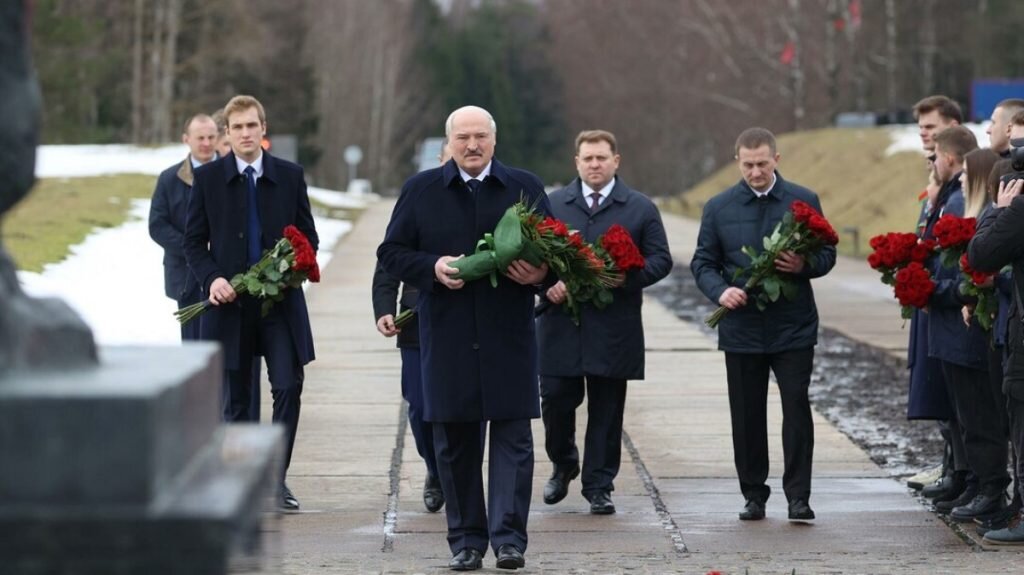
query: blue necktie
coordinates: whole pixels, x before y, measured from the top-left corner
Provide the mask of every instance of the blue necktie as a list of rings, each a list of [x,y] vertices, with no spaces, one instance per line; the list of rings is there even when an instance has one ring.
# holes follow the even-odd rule
[[[469,179],[466,183],[472,193],[475,195],[478,190],[482,184],[482,181],[477,179]]]
[[[251,166],[247,166],[244,171],[246,177],[248,192],[248,212],[247,223],[248,245],[248,253],[247,262],[250,267],[259,261],[262,252],[261,239],[261,225],[258,207],[258,200],[257,187],[254,168]]]

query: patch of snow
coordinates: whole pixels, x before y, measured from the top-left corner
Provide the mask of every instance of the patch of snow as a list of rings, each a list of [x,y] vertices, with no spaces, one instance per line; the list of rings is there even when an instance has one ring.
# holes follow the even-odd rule
[[[81,243],[70,247],[71,255],[62,262],[45,266],[42,274],[22,271],[18,275],[23,287],[29,295],[59,297],[75,309],[92,328],[98,343],[104,345],[179,345],[180,329],[172,314],[177,308],[176,302],[164,295],[163,249],[148,237],[149,200],[134,200],[128,222],[118,227],[95,231]],[[330,262],[332,249],[343,235],[351,229],[351,222],[317,217],[315,223],[320,240],[318,262],[322,269]]]
[[[924,155],[919,134],[919,130],[916,124],[893,126],[888,129],[892,141],[885,153],[887,157],[902,152],[916,152]],[[986,130],[990,122],[983,123],[968,123],[964,125],[973,131],[980,147],[988,147],[989,141]]]
[[[344,192],[316,187],[308,185],[307,192],[310,198],[315,200],[332,208],[353,209],[360,209],[364,208],[371,202],[379,200],[379,196],[375,194],[362,194],[358,196]]]
[[[148,232],[149,200],[133,200],[128,221],[119,227],[95,230],[81,243],[70,247],[71,254],[64,261],[45,266],[42,273],[18,272],[18,278],[29,295],[59,297],[75,309],[92,328],[99,345],[179,345],[181,329],[172,315],[178,305],[164,295],[163,249],[150,238]],[[185,157],[188,149],[182,145],[148,148],[126,145],[87,145],[83,146],[42,146],[38,148],[36,174],[40,178],[81,177],[123,173],[157,174]],[[314,216],[320,242],[317,260],[322,269],[331,261],[333,249],[341,237],[351,229],[352,222]],[[349,198],[346,193],[311,187],[309,192],[331,199],[322,201],[336,207],[363,207],[376,197]],[[112,207],[120,201],[111,198]]]
[[[145,147],[130,145],[47,145],[37,147],[36,170],[37,178],[81,177],[129,173],[157,175],[173,164],[182,162],[188,154],[188,147],[183,144],[175,144],[155,147]]]

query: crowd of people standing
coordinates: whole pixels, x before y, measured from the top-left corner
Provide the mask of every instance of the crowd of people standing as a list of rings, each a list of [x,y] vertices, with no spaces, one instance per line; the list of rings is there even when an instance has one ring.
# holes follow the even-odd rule
[[[642,291],[668,275],[673,264],[659,210],[647,196],[627,186],[618,173],[621,160],[615,135],[605,130],[585,130],[576,137],[574,160],[579,178],[549,195],[537,176],[496,159],[497,125],[488,111],[470,105],[451,112],[445,124],[446,143],[438,167],[416,174],[405,183],[380,247],[373,282],[373,311],[379,333],[397,338],[402,360],[401,390],[418,452],[427,468],[422,501],[429,512],[445,509],[452,570],[477,570],[490,546],[500,569],[524,567],[534,466],[531,418],[543,419],[544,449],[553,469],[542,494],[545,505],[559,504],[577,476],[592,515],[615,514],[612,495],[620,464],[627,381],[644,379]],[[1009,268],[1023,265],[1021,180],[1007,180],[1011,142],[1024,135],[1024,100],[1005,100],[993,111],[989,147],[980,150],[954,101],[937,95],[915,105],[929,176],[916,229],[922,241],[930,238],[937,218],[950,213],[978,218],[978,231],[968,250],[972,267],[995,271],[999,308],[995,329],[985,333],[970,317],[971,300],[960,293],[958,276],[933,264],[937,287],[929,306],[912,317],[909,347],[909,418],[935,420],[948,446],[942,467],[911,481],[956,521],[976,521],[988,541],[1023,544],[1019,450],[1024,446],[1024,354],[1019,315],[1021,277]],[[190,155],[160,175],[153,199],[149,232],[165,250],[166,294],[182,307],[206,300],[216,309],[182,328],[182,338],[220,340],[225,350],[223,405],[225,421],[258,421],[262,359],[266,362],[273,402],[273,421],[284,425],[287,446],[276,499],[281,510],[296,511],[300,503],[284,482],[298,426],[305,365],[315,358],[303,290],[293,289],[265,315],[254,296],[236,294],[227,279],[255,263],[279,239],[286,224],[298,227],[316,249],[317,239],[301,167],[272,156],[260,145],[266,133],[266,113],[255,97],[236,96],[214,117],[200,114],[188,119],[182,136]],[[830,272],[837,257],[831,245],[812,256],[782,251],[772,265],[794,282],[794,294],[766,307],[755,306],[744,287],[745,246],[758,246],[797,201],[822,213],[817,194],[779,174],[780,153],[773,133],[753,127],[738,135],[734,151],[741,179],[705,204],[691,272],[709,300],[733,311],[719,323],[719,348],[724,352],[736,472],[744,504],[737,517],[745,521],[763,520],[769,495],[766,401],[770,374],[777,380],[783,405],[784,493],[791,522],[816,519],[810,504],[814,437],[808,393],[819,326],[811,281]],[[567,285],[549,266],[516,259],[493,282],[465,282],[451,263],[474,250],[480,237],[491,232],[507,208],[522,200],[569,225],[589,243],[617,224],[629,231],[645,261],[642,268],[625,273],[613,287],[614,301],[603,309],[584,303],[577,319],[566,312]],[[583,454],[577,446],[575,413],[586,399],[588,415]],[[400,328],[395,322],[401,309],[416,310],[414,319]],[[489,450],[488,489],[481,465]],[[1008,453],[1016,456],[1012,473],[1007,470]]]
[[[910,376],[908,418],[936,421],[946,446],[942,465],[911,478],[907,483],[932,500],[936,512],[949,515],[954,521],[974,522],[985,541],[995,544],[1024,544],[1024,527],[1020,523],[1022,493],[1020,452],[1024,446],[1020,402],[1024,395],[1017,381],[1020,343],[1012,334],[1021,317],[1014,298],[1024,280],[1013,268],[1013,258],[1020,255],[1007,232],[1024,226],[1009,208],[1020,194],[1024,173],[1015,178],[1010,143],[1024,136],[1024,99],[1007,99],[995,106],[988,129],[989,146],[981,149],[974,134],[964,126],[959,104],[940,94],[920,100],[914,108],[927,161],[928,185],[920,197],[921,209],[916,228],[921,241],[934,240],[936,224],[945,214],[976,219],[978,229],[969,246],[968,263],[980,271],[999,272],[992,281],[999,304],[992,330],[985,330],[971,312],[977,300],[963,293],[959,269],[943,266],[936,256],[929,263],[936,287],[925,308],[913,311],[908,352]]]

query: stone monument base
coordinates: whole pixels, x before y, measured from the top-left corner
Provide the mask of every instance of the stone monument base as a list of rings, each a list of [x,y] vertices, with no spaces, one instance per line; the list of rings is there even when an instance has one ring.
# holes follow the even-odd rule
[[[252,564],[261,547],[263,513],[270,511],[280,472],[281,431],[271,426],[219,424],[222,370],[219,350],[214,344],[198,343],[166,348],[105,348],[99,366],[76,371],[14,372],[0,380],[0,573],[102,575],[129,574],[221,574],[237,563]]]

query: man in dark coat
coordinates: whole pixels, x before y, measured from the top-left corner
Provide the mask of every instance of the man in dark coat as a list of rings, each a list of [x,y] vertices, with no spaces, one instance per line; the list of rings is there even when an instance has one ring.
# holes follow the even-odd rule
[[[400,328],[396,326],[395,321],[399,311],[415,310],[418,294],[416,287],[404,284],[388,275],[378,262],[372,281],[372,298],[377,330],[386,337],[397,337],[397,346],[400,350],[402,363],[401,374],[401,392],[408,405],[408,420],[417,451],[426,464],[427,473],[423,489],[423,501],[427,511],[436,512],[444,505],[444,497],[438,477],[436,460],[433,442],[433,424],[423,420],[423,399],[418,328],[418,319],[416,315]],[[401,309],[397,309],[396,298]]]
[[[940,361],[928,355],[929,316],[927,311],[915,309],[910,319],[908,346],[908,361],[909,379],[907,417],[912,420],[937,420],[939,429],[945,443],[943,460],[941,466],[924,470],[908,479],[908,486],[923,490],[922,494],[928,497],[956,497],[959,493],[954,479],[957,462],[966,462],[965,451],[948,392]],[[918,125],[922,148],[927,155],[928,185],[918,198],[921,204],[916,230],[918,237],[923,239],[931,215],[938,213],[943,207],[937,203],[942,184],[937,179],[934,169],[935,136],[947,128],[958,125],[963,121],[962,111],[956,102],[944,95],[931,95],[917,102],[912,110]]]
[[[1006,354],[1002,390],[1006,398],[1010,432],[1010,440],[1016,453],[1016,477],[1024,477],[1024,458],[1020,457],[1024,450],[1024,318],[1024,227],[1024,199],[1021,195],[1024,179],[1016,179],[1000,186],[997,202],[997,217],[984,219],[968,248],[969,264],[980,271],[997,272],[1007,265],[1012,265],[1013,291],[1006,341]],[[1018,510],[1016,519],[1001,528],[988,531],[983,538],[987,543],[1005,545],[1024,545],[1024,511]],[[1024,485],[1018,482],[1013,486],[1020,496],[1024,496]],[[1024,136],[1024,123],[1022,123],[1020,136]]]
[[[164,250],[165,291],[168,297],[176,301],[179,309],[201,301],[204,297],[201,287],[187,266],[184,253],[183,242],[189,199],[191,195],[195,168],[222,157],[217,147],[224,131],[215,118],[204,114],[197,114],[185,122],[182,140],[190,149],[190,155],[182,162],[171,166],[160,175],[153,195],[149,217],[149,234]],[[258,421],[260,412],[260,396],[261,359],[255,356],[252,369],[252,389],[248,420]],[[202,328],[202,317],[181,325],[182,341],[203,339]],[[223,407],[226,419],[228,412],[228,399],[226,393],[223,398]]]
[[[228,281],[236,274],[244,272],[259,260],[263,251],[274,247],[287,225],[295,225],[317,250],[318,241],[301,166],[273,157],[259,146],[267,127],[263,106],[252,96],[234,96],[224,111],[233,153],[196,171],[192,199],[189,206],[184,245],[187,262],[215,308],[203,316],[204,337],[220,341],[223,346],[230,422],[248,420],[253,359],[256,355],[266,358],[273,401],[273,422],[285,425],[284,473],[289,466],[299,418],[304,366],[315,358],[305,297],[301,289],[285,289],[283,301],[276,303],[265,317],[261,315],[261,300],[249,295],[238,296]],[[283,510],[298,510],[299,503],[281,478],[277,502]]]
[[[418,305],[424,401],[424,419],[433,423],[438,472],[446,501],[449,546],[453,554],[450,567],[455,570],[479,569],[489,541],[501,568],[523,567],[534,460],[530,419],[539,416],[537,357],[533,311],[535,294],[548,275],[547,266],[535,267],[518,259],[497,278],[497,288],[485,280],[466,283],[454,278],[458,270],[448,265],[462,254],[471,254],[483,234],[492,232],[506,209],[521,199],[537,206],[542,216],[551,213],[541,181],[531,173],[505,166],[493,158],[497,128],[489,112],[478,107],[463,107],[450,114],[445,128],[453,158],[441,167],[421,172],[406,181],[377,255],[386,272],[421,291]],[[488,504],[484,505],[480,424],[484,420],[490,422],[490,442]]]
[[[183,162],[177,163],[162,172],[159,177],[153,194],[149,216],[149,232],[152,239],[164,249],[165,294],[176,301],[179,309],[195,303],[202,299],[201,289],[187,266],[183,249],[183,240],[189,199],[193,183],[193,170],[215,159],[218,131],[213,119],[206,114],[197,114],[186,121],[182,138],[183,143],[189,147],[190,152]],[[181,325],[181,340],[199,340],[199,320]]]
[[[704,207],[697,247],[690,267],[700,289],[710,300],[731,310],[719,323],[719,348],[725,352],[735,461],[742,494],[747,499],[740,520],[763,520],[770,489],[766,482],[769,470],[766,413],[769,370],[773,371],[779,386],[783,412],[784,487],[790,520],[805,521],[815,518],[809,505],[814,437],[808,394],[819,320],[810,280],[827,274],[835,264],[835,247],[827,246],[808,260],[792,252],[783,252],[775,262],[776,270],[791,275],[798,291],[792,299],[782,297],[762,310],[748,303],[748,295],[742,288],[749,274],[733,275],[736,270],[748,267],[751,259],[741,252],[744,245],[758,249],[795,200],[803,201],[822,212],[818,196],[806,188],[783,180],[775,170],[779,158],[773,133],[761,128],[752,128],[741,133],[734,148],[743,180],[711,199]]]
[[[659,210],[646,196],[626,186],[616,175],[620,160],[614,135],[605,131],[584,131],[577,136],[575,162],[580,177],[550,196],[553,215],[583,235],[585,241],[593,243],[615,223],[625,227],[645,258],[644,268],[630,271],[613,291],[614,301],[601,311],[589,303],[582,306],[578,326],[560,304],[566,300],[566,286],[561,281],[547,290],[542,306],[547,310],[538,319],[542,409],[545,432],[545,449],[555,468],[544,490],[544,503],[554,504],[566,497],[569,481],[580,473],[580,459],[575,440],[575,412],[586,394],[588,415],[581,483],[592,514],[610,514],[616,511],[610,496],[620,466],[622,429],[627,379],[644,379],[644,337],[641,316],[642,290],[667,276],[673,264]]]

